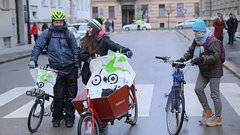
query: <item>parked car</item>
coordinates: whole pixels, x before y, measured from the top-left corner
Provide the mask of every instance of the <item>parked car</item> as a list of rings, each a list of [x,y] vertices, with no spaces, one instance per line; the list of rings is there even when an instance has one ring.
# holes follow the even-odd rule
[[[87,23],[82,23],[78,28],[78,32],[82,38],[83,37],[84,37],[86,33],[87,29]]]
[[[176,24],[176,26],[175,27],[179,29],[188,28],[192,28],[192,27],[194,24],[196,20],[197,19],[189,19],[182,22],[183,23]]]
[[[72,32],[73,32],[74,35],[76,39],[78,47],[79,45],[80,47],[80,37],[81,37],[76,28],[71,26],[69,26],[68,29]]]
[[[131,24],[124,25],[123,28],[125,31],[136,30],[137,30],[137,25],[135,22]],[[147,30],[152,29],[152,25],[151,27],[150,23],[145,23],[147,22],[142,21],[142,25],[141,23],[140,28],[142,30]]]

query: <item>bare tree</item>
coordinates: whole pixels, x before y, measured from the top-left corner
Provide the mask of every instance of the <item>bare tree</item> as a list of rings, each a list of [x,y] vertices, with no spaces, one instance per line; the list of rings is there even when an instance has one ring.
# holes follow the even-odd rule
[[[168,18],[168,28],[169,30],[170,17],[170,15],[174,10],[171,5],[171,3],[170,3],[168,4],[167,5],[166,10]]]

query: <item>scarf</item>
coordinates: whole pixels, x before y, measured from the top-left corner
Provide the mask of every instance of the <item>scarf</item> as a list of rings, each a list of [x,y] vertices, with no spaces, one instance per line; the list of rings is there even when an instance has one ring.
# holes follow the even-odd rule
[[[193,35],[196,37],[194,38],[197,44],[199,45],[203,45],[206,41],[207,37],[211,36],[212,34],[212,33],[208,28],[206,31],[199,34],[198,34]]]

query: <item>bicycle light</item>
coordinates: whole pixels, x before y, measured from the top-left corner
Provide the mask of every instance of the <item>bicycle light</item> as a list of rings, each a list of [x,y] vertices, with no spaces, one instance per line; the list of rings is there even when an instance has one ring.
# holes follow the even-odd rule
[[[85,101],[83,101],[82,105],[83,103],[83,109],[87,109],[88,107],[88,103],[85,99]]]

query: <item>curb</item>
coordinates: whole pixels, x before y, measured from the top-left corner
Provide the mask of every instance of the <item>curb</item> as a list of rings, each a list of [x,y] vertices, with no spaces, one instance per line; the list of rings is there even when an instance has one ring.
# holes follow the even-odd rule
[[[225,63],[224,61],[223,66],[231,72],[238,78],[240,79],[240,69],[233,63],[227,60],[225,60]],[[178,32],[183,36],[184,36],[191,44],[192,40],[188,35],[183,32],[179,30],[176,31]]]
[[[14,53],[10,54],[7,54],[3,56],[0,57],[0,64],[1,64],[12,61],[23,58],[27,57],[31,55],[31,51],[25,51],[27,52],[22,52],[16,53],[12,54]]]

